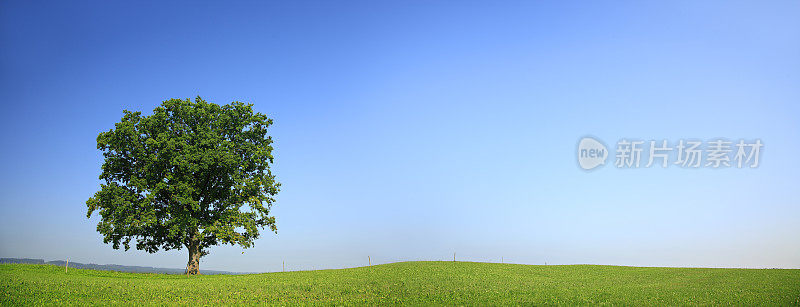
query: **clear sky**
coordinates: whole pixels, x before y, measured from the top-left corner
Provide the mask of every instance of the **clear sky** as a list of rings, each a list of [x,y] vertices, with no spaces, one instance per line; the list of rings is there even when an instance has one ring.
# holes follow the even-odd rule
[[[0,137],[0,256],[183,268],[187,260],[186,250],[156,253],[112,250],[95,230],[98,216],[87,219],[85,202],[98,188],[102,155],[96,148],[96,134],[112,128],[124,109],[149,112],[165,99],[201,96],[214,103],[247,102],[276,121],[270,132],[276,142],[275,173],[283,185],[274,208],[279,234],[264,231],[254,248],[215,247],[200,268],[236,271],[279,271],[283,260],[288,269],[337,268],[393,261],[451,259],[455,251],[459,260],[552,264],[582,263],[661,266],[800,267],[800,10],[798,1],[627,1],[601,2],[478,1],[251,2],[130,4],[120,1],[1,1],[0,6]],[[620,138],[667,140],[727,138],[763,140],[759,169],[614,168],[613,162],[589,173],[579,168],[576,159],[577,141],[589,134],[613,147]]]

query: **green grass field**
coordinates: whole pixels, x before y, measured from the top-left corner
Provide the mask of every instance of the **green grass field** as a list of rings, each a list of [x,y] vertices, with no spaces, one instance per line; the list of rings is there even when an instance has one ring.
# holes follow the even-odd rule
[[[71,269],[66,274],[63,267],[40,265],[8,264],[0,266],[0,305],[61,304],[267,304],[284,305],[309,304],[467,304],[538,304],[577,305],[598,304],[649,305],[720,304],[753,305],[800,305],[800,270],[760,269],[651,268],[583,265],[551,266],[460,262],[404,262],[360,268],[243,275],[225,275],[193,276],[146,274]]]

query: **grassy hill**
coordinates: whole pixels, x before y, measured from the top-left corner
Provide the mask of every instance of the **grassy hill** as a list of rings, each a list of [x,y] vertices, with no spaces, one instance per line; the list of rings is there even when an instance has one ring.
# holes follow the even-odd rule
[[[585,265],[550,266],[457,262],[404,262],[360,268],[243,275],[180,276],[71,269],[65,274],[63,267],[45,265],[13,264],[0,264],[0,305],[55,303],[85,304],[133,303],[228,304],[239,303],[292,305],[299,304],[488,304],[559,304],[564,305],[609,303],[614,304],[682,305],[689,304],[800,305],[800,270],[755,269],[651,268]]]

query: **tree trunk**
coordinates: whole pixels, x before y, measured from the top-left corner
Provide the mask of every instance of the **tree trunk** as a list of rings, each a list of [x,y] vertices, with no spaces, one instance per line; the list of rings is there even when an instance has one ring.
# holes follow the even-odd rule
[[[190,275],[197,275],[199,272],[199,262],[201,255],[199,246],[199,242],[191,241],[188,247],[189,256],[186,271],[187,276]]]

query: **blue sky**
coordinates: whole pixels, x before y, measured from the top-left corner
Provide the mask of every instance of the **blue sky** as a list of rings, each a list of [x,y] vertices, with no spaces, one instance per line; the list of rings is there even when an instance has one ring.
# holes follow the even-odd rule
[[[200,268],[239,271],[278,271],[284,260],[288,269],[335,268],[386,262],[451,259],[454,251],[460,260],[561,264],[583,263],[661,266],[800,267],[800,197],[795,186],[800,182],[800,17],[799,2],[673,1],[666,3],[637,1],[604,3],[510,1],[318,2],[161,3],[5,1],[0,6],[0,97],[2,104],[0,170],[0,257],[24,257],[181,268],[187,264],[185,250],[156,253],[114,251],[95,230],[98,216],[86,219],[85,201],[98,189],[101,157],[95,142],[98,133],[112,128],[124,109],[149,112],[165,99],[201,96],[214,103],[249,102],[276,121],[270,133],[276,142],[274,171],[283,185],[273,212],[278,218],[278,235],[264,232],[253,248],[215,247]],[[616,169],[612,164],[591,172],[581,171],[576,162],[576,143],[589,134],[612,146],[620,138],[667,140],[727,138],[761,139],[764,145],[758,169]]]

